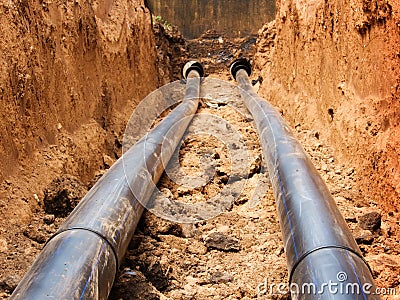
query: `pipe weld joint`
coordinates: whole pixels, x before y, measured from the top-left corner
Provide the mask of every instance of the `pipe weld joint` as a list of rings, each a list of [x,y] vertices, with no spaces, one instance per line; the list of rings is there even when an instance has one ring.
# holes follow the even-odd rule
[[[60,234],[66,232],[70,231],[77,230],[87,231],[92,233],[96,235],[101,239],[109,246],[113,253],[115,258],[116,265],[116,269],[115,274],[119,273],[118,272],[119,266],[119,261],[117,253],[115,248],[113,244],[102,234],[90,228],[80,227],[72,227],[70,228],[62,229],[59,231],[58,231],[53,235],[49,238],[45,245],[45,246],[54,238]]]
[[[337,245],[330,245],[326,246],[322,246],[308,251],[301,256],[294,265],[290,273],[289,280],[289,284],[293,283],[292,282],[292,279],[296,269],[299,265],[305,258],[311,254],[320,250],[327,249],[340,249],[353,253],[363,261],[371,273],[372,275],[372,271],[371,268],[363,256],[355,250],[345,246]]]

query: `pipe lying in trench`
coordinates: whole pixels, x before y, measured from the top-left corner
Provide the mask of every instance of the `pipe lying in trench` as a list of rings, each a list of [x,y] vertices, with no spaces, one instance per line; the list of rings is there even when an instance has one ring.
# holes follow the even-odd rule
[[[70,215],[58,231],[48,242],[31,268],[13,293],[11,299],[106,299],[112,287],[116,273],[144,209],[142,205],[148,201],[154,189],[154,184],[159,180],[166,164],[175,150],[198,107],[201,77],[204,75],[202,66],[196,62],[190,62],[183,68],[183,74],[186,79],[186,90],[183,102],[179,105],[159,124],[125,153],[92,188]]]
[[[245,59],[240,59],[231,64],[231,74],[237,80],[241,94],[246,106],[253,116],[256,124],[274,191],[287,259],[291,294],[293,299],[379,299],[378,295],[372,295],[375,291],[375,286],[370,270],[361,253],[347,225],[327,187],[301,146],[292,134],[289,128],[278,112],[265,100],[257,95],[250,82],[251,64]]]

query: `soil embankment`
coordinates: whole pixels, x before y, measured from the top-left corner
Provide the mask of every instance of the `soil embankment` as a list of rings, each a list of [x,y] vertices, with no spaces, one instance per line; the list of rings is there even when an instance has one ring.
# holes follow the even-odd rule
[[[400,56],[399,48],[400,40],[400,5],[398,1],[386,0],[371,0],[349,1],[329,0],[331,1],[278,1],[276,20],[260,30],[260,39],[258,45],[258,52],[255,61],[265,80],[260,92],[281,109],[284,116],[294,126],[302,124],[319,130],[321,138],[329,142],[341,159],[353,165],[360,174],[360,186],[367,202],[372,201],[379,204],[386,212],[398,213],[398,201],[400,194],[400,154],[398,150],[400,146]]]
[[[57,229],[50,218],[47,225],[43,221],[45,192],[51,182],[55,180],[50,186],[78,198],[86,191],[86,185],[98,171],[109,167],[120,154],[122,139],[126,123],[134,107],[144,96],[157,87],[155,43],[150,14],[142,1],[117,0],[113,1],[0,1],[0,8],[0,124],[0,154],[2,158],[0,166],[0,292],[10,292],[19,281],[46,240]]]
[[[380,233],[384,238],[384,245],[376,245],[363,253],[374,269],[378,284],[382,286],[398,286],[399,272],[390,273],[392,262],[385,259],[385,254],[391,254],[392,258],[399,254],[400,229],[399,224],[400,216],[398,206],[400,191],[400,97],[400,2],[392,0],[370,0],[350,1],[330,0],[328,1],[277,1],[277,13],[275,21],[264,26],[259,33],[255,63],[264,80],[259,92],[280,109],[283,116],[293,127],[307,128],[315,131],[319,138],[332,148],[339,162],[355,171],[355,184],[350,190],[353,195],[347,195],[353,206],[376,208],[382,210],[383,229]],[[335,171],[324,167],[322,174],[332,176]]]

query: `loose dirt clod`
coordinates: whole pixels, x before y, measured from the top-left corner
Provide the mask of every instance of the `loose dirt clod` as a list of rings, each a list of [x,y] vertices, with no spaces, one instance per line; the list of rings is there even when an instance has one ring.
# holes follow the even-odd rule
[[[214,232],[216,233],[212,233],[206,237],[205,237],[204,241],[206,246],[211,249],[214,249],[226,251],[239,251],[240,249],[239,242],[237,238],[231,237],[219,232]]]
[[[359,218],[359,224],[362,229],[374,231],[378,230],[381,226],[381,214],[377,212],[372,212],[364,215]]]
[[[43,219],[44,222],[49,225],[53,223],[54,223],[55,217],[55,215],[49,214],[47,215],[45,215],[45,217]]]
[[[231,274],[225,273],[218,271],[214,272],[210,275],[210,281],[213,283],[217,283],[215,284],[221,283],[225,283],[229,282],[233,280],[233,276]]]

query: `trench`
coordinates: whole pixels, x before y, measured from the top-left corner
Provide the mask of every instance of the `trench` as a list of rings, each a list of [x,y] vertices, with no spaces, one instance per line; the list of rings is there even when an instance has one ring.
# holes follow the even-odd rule
[[[268,20],[253,18],[252,23],[239,17],[235,19],[244,22],[232,26],[245,28],[234,34],[218,31],[218,26],[229,27],[230,23],[213,23],[224,11],[218,8],[207,14],[211,8],[206,8],[198,16],[205,26],[196,27],[197,32],[183,31],[182,37],[172,18],[155,13],[152,18],[158,50],[157,59],[158,86],[180,78],[180,67],[187,59],[200,59],[209,75],[203,89],[203,100],[197,113],[218,117],[208,123],[196,116],[179,151],[179,163],[188,176],[195,177],[204,166],[199,163],[203,157],[211,157],[210,165],[217,166],[214,176],[202,188],[189,188],[186,182],[175,183],[173,171],[168,171],[160,180],[158,187],[164,195],[188,203],[207,201],[222,189],[231,176],[232,162],[225,144],[217,139],[203,134],[190,134],[198,128],[221,127],[227,122],[241,134],[247,147],[250,164],[237,182],[245,187],[228,206],[227,210],[213,219],[193,224],[182,224],[166,221],[148,212],[143,215],[118,274],[109,299],[289,299],[290,295],[262,290],[269,283],[288,283],[286,259],[273,195],[263,161],[261,149],[253,121],[243,105],[227,69],[231,61],[239,56],[258,57],[259,66],[269,60],[260,56],[260,47],[272,40],[261,36],[273,33],[257,30],[273,17],[268,15]],[[397,214],[389,213],[374,199],[366,199],[360,188],[361,175],[351,159],[338,155],[337,150],[330,144],[321,128],[305,121],[289,116],[295,135],[305,149],[328,186],[363,254],[374,271],[374,277],[380,287],[398,288],[398,239],[393,233],[392,224],[398,227]],[[106,140],[105,144],[95,149],[97,160],[93,165],[85,165],[79,156],[80,168],[72,172],[74,176],[60,175],[58,170],[45,177],[49,185],[39,192],[29,187],[21,190],[11,179],[3,187],[4,192],[28,199],[24,202],[45,201],[45,197],[68,202],[68,206],[46,211],[43,204],[33,206],[22,227],[16,229],[20,216],[11,219],[11,226],[2,225],[2,259],[4,263],[1,268],[0,297],[7,299],[47,240],[62,223],[65,217],[94,182],[109,168],[121,153],[121,139],[116,138],[117,130],[105,132],[98,128],[97,122],[86,125],[91,133],[89,141]],[[107,102],[118,100],[112,96],[112,83],[102,85],[102,101],[97,113],[103,127],[116,121],[102,113],[108,109]],[[380,228],[376,230],[362,228],[365,216],[381,215]],[[61,149],[45,150],[45,162],[66,154]],[[99,7],[100,18],[106,19],[112,4],[108,3]],[[266,75],[256,69],[252,79],[259,81]],[[212,236],[222,236],[222,245],[212,245]],[[59,142],[73,144],[69,135],[65,134]],[[252,12],[246,12],[247,8],[235,7],[246,15],[254,15],[255,5]],[[260,93],[265,93],[265,83],[258,82]],[[289,114],[291,109],[283,106],[282,115]],[[179,18],[189,22],[194,17],[187,15]],[[232,248],[224,249],[224,242],[234,244]],[[28,177],[32,169],[27,167],[23,176]],[[87,132],[83,130],[78,136],[83,140]],[[65,158],[64,165],[74,165]],[[76,148],[87,149],[78,142]],[[91,155],[90,148],[83,156]],[[182,23],[182,28],[188,28],[187,23]],[[7,230],[12,237],[4,236]],[[8,204],[3,200],[2,208]],[[60,191],[68,196],[60,196]]]

